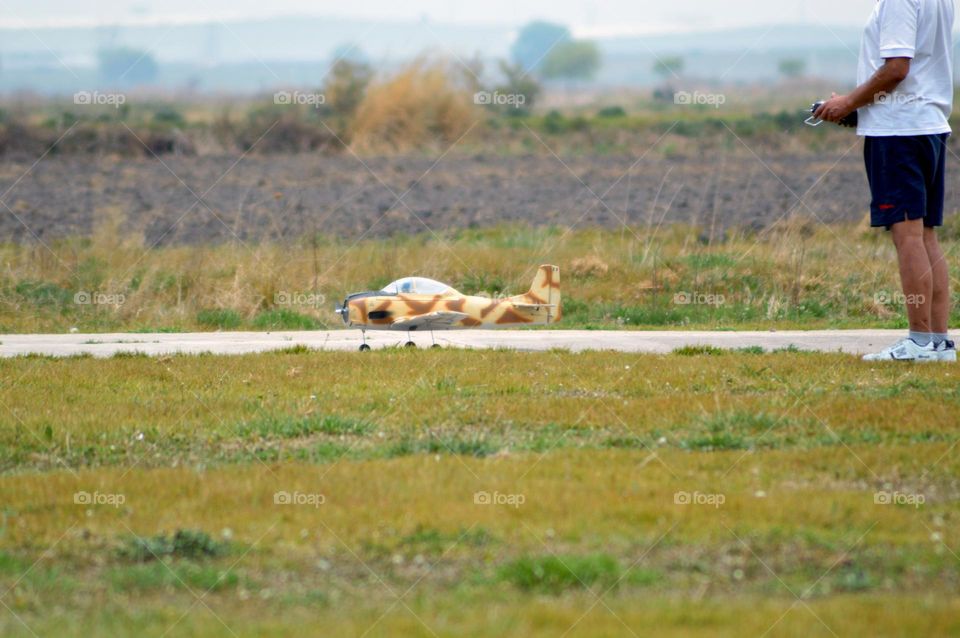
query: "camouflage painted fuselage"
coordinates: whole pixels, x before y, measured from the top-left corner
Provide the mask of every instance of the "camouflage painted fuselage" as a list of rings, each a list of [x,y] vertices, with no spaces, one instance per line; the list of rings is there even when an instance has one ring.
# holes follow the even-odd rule
[[[511,327],[553,324],[561,319],[559,268],[555,266],[541,266],[529,291],[523,294],[501,299],[464,295],[450,288],[441,294],[426,294],[408,293],[386,294],[382,292],[358,293],[347,298],[343,316],[344,322],[350,327],[373,330],[417,330],[405,321],[438,313],[458,313],[464,315],[443,326],[433,324],[420,328],[432,330]]]

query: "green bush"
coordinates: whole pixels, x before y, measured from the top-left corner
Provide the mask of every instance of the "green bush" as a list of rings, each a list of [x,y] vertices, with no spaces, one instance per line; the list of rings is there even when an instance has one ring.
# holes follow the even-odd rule
[[[23,280],[16,283],[13,291],[24,300],[38,307],[51,307],[61,309],[69,305],[73,300],[74,296],[72,292],[61,287],[55,283],[31,280]]]
[[[550,134],[560,134],[566,132],[570,126],[569,121],[565,118],[563,114],[556,110],[551,110],[543,119],[543,129]]]
[[[183,115],[178,110],[171,106],[165,106],[158,109],[154,114],[153,119],[155,123],[169,126],[182,127],[186,126],[186,121]]]
[[[363,435],[369,433],[373,427],[371,423],[354,419],[345,418],[335,415],[310,415],[306,416],[284,415],[265,415],[241,424],[237,428],[237,432],[242,436],[257,435],[261,437],[272,437],[288,439],[303,437],[315,434],[342,435]]]
[[[403,438],[388,449],[387,456],[392,457],[405,456],[417,454],[450,454],[483,458],[497,453],[502,448],[498,443],[484,437],[475,437],[465,438],[449,435],[451,436],[434,436],[424,439]]]
[[[156,562],[122,566],[108,572],[107,578],[114,590],[119,592],[136,591],[147,591],[159,589],[198,589],[202,591],[217,591],[235,587],[240,580],[234,572],[219,570],[213,567],[186,562],[172,565],[168,565]]]
[[[275,309],[265,311],[257,315],[253,321],[253,326],[258,329],[265,330],[276,330],[280,329],[295,330],[313,330],[322,327],[322,323],[312,317],[295,312],[285,308]]]
[[[135,537],[129,540],[127,544],[121,551],[121,555],[139,562],[143,562],[161,559],[165,557],[196,559],[220,556],[227,552],[227,544],[216,541],[205,532],[199,530],[179,529],[172,535],[161,534],[147,538]]]
[[[599,554],[588,556],[565,556],[523,557],[500,567],[497,573],[499,580],[511,583],[522,590],[553,594],[559,594],[566,590],[591,587],[595,583],[605,588],[615,585],[620,579],[622,571],[616,559],[608,555]]]
[[[713,356],[726,354],[727,351],[718,347],[707,345],[698,345],[694,346],[685,346],[674,349],[672,353],[681,356],[699,356],[704,355]]]
[[[620,106],[615,105],[602,108],[597,112],[597,118],[618,118],[626,116],[626,111]]]
[[[242,318],[237,311],[230,309],[205,309],[198,312],[196,320],[202,326],[210,328],[225,329],[231,329],[238,328],[242,323]]]

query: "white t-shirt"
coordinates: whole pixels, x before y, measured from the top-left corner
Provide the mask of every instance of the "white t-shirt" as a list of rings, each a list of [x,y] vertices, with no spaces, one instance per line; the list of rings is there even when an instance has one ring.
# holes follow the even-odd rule
[[[951,131],[948,121],[953,101],[952,31],[954,20],[954,0],[878,0],[864,32],[859,62],[858,84],[862,84],[871,78],[888,58],[912,58],[908,77],[884,101],[859,109],[858,134],[864,136],[908,136],[947,133]]]

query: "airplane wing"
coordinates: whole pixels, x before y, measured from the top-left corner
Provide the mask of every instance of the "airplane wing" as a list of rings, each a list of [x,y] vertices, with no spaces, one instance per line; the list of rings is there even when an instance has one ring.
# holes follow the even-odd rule
[[[467,314],[459,312],[445,311],[438,311],[426,314],[410,317],[398,318],[391,324],[391,328],[397,330],[438,330],[449,329],[454,324],[468,316]]]
[[[544,308],[552,309],[558,306],[555,304],[546,304],[526,303],[522,303],[514,302],[513,304],[516,308],[524,310],[538,310]]]

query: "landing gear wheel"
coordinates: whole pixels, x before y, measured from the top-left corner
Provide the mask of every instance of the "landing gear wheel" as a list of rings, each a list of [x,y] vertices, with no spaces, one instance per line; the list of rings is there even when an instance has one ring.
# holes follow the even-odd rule
[[[439,344],[434,344],[430,347],[433,349],[437,349],[441,348],[441,345]]]
[[[416,346],[415,342],[409,341],[405,343],[405,347],[410,348],[415,348]]]
[[[371,349],[369,345],[365,344],[362,344],[359,348],[359,349],[361,352],[368,351]]]

